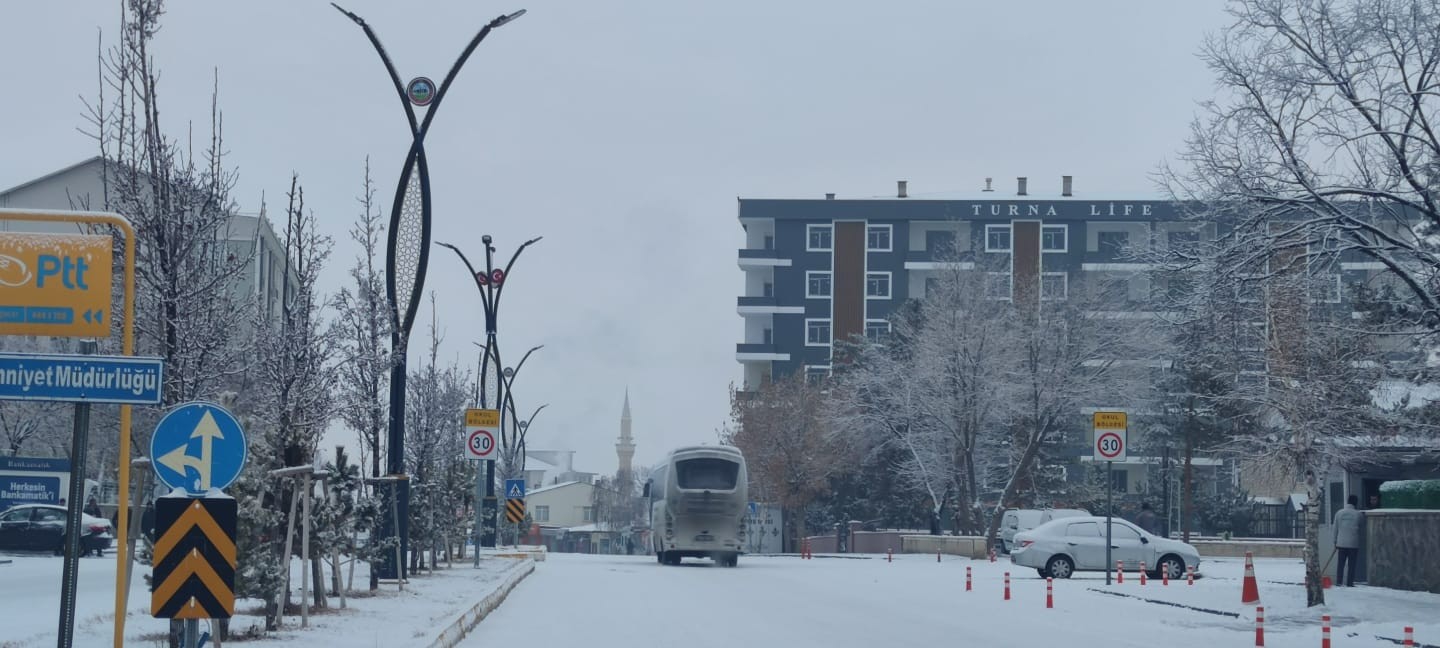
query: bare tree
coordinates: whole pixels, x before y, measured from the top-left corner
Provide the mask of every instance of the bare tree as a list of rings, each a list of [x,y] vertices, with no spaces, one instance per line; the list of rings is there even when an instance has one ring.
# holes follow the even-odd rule
[[[1233,0],[1229,10],[1236,22],[1204,43],[1201,54],[1221,84],[1220,99],[1205,103],[1181,156],[1181,167],[1164,169],[1163,177],[1173,194],[1208,219],[1223,224],[1219,241],[1248,254],[1247,260],[1264,265],[1268,255],[1287,252],[1289,265],[1329,264],[1341,252],[1377,261],[1404,291],[1411,322],[1433,331],[1440,327],[1439,259],[1432,237],[1440,228],[1440,137],[1436,130],[1440,64],[1440,5],[1432,0]],[[1247,263],[1216,266],[1217,273],[1235,273]]]
[[[737,447],[744,454],[755,499],[775,503],[782,507],[787,527],[788,550],[795,550],[803,533],[805,508],[828,487],[829,477],[842,467],[843,458],[829,433],[824,413],[825,399],[820,387],[808,383],[803,375],[796,375],[765,384],[750,392],[731,390],[732,417],[733,427],[721,432],[721,441]]]
[[[391,363],[388,346],[390,319],[382,269],[376,265],[383,234],[381,215],[374,203],[374,190],[367,156],[365,167],[360,216],[349,232],[351,239],[360,245],[361,250],[349,272],[352,284],[341,289],[335,300],[336,317],[333,324],[340,349],[339,380],[337,386],[338,411],[342,419],[360,438],[362,468],[368,458],[371,478],[380,477],[380,464],[388,421],[388,380]]]

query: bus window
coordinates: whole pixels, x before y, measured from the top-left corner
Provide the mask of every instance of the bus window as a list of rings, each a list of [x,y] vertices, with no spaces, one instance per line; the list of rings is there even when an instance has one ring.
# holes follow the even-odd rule
[[[676,463],[678,486],[683,489],[733,490],[736,486],[739,464],[729,460],[710,458],[694,458],[680,461]]]

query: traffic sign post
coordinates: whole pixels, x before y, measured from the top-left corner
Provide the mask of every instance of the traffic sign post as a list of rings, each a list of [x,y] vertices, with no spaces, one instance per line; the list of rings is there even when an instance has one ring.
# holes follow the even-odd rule
[[[500,433],[500,413],[498,409],[465,409],[466,441],[466,455],[469,459],[488,463],[484,468],[477,466],[476,474],[476,515],[473,532],[475,544],[475,567],[479,566],[479,551],[482,546],[494,546],[493,540],[485,543],[487,530],[486,521],[495,519],[497,501],[492,492],[487,492],[486,485],[498,447],[497,439]]]
[[[235,538],[238,518],[237,500],[227,496],[201,497],[162,496],[156,500],[155,519],[157,538],[153,552],[152,595],[151,608],[153,617],[189,620],[230,618],[234,612],[234,579],[237,562]]]
[[[506,520],[512,524],[518,524],[522,522],[525,516],[526,505],[525,500],[525,481],[521,479],[506,479],[504,486]]]
[[[1106,585],[1111,583],[1111,572],[1108,566],[1112,564],[1113,530],[1112,520],[1113,510],[1113,466],[1115,461],[1123,461],[1127,458],[1128,448],[1128,423],[1126,411],[1096,411],[1092,418],[1094,437],[1094,461],[1105,461],[1107,466],[1106,546]]]
[[[247,445],[243,431],[235,417],[222,407],[212,403],[197,401],[175,407],[158,423],[151,442],[152,465],[161,481],[173,489],[181,488],[193,497],[205,496],[211,489],[224,489],[238,477],[247,459]]]

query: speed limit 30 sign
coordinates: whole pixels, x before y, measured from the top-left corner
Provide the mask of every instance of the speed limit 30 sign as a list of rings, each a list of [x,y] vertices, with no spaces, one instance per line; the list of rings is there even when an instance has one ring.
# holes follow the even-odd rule
[[[1095,412],[1093,416],[1094,444],[1093,460],[1112,462],[1126,460],[1128,451],[1128,429],[1126,412],[1110,412]]]
[[[498,446],[497,439],[499,432],[499,410],[467,409],[465,413],[466,437],[465,451],[467,458],[474,460],[494,460]]]

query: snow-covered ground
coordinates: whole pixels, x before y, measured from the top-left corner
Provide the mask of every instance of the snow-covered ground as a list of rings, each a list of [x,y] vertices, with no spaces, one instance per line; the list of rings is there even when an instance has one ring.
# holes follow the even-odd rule
[[[1150,583],[1142,588],[1130,573],[1125,584],[1106,587],[1101,573],[1055,582],[1055,609],[1045,609],[1045,583],[1031,570],[1000,563],[907,554],[888,564],[883,557],[819,557],[808,561],[788,556],[744,556],[738,569],[714,568],[709,561],[688,560],[681,567],[661,567],[650,557],[551,554],[463,644],[471,647],[577,641],[593,648],[628,648],[635,645],[864,647],[934,645],[1113,647],[1237,648],[1254,645],[1253,609],[1239,603],[1243,564],[1231,559],[1207,561],[1197,585]],[[285,630],[245,646],[300,648],[318,646],[424,646],[458,615],[495,589],[513,559],[487,559],[477,571],[467,563],[414,578],[403,594],[386,585],[377,596],[350,599],[349,608],[311,615],[311,628],[300,631],[298,616],[288,616]],[[1298,560],[1256,560],[1266,618],[1267,647],[1318,647],[1320,614],[1334,616],[1334,648],[1395,645],[1405,625],[1414,625],[1419,643],[1440,646],[1440,596],[1365,587],[1329,590],[1327,607],[1306,610]],[[0,648],[44,646],[54,644],[61,560],[45,555],[0,555],[13,563],[0,565]],[[114,559],[82,561],[76,646],[110,646]],[[130,605],[127,646],[157,646],[167,623],[148,617],[148,592],[137,574]],[[1006,570],[1012,574],[1012,600],[1002,600],[1002,578]],[[974,591],[964,591],[965,567],[973,569]],[[245,600],[236,606],[243,614],[253,611],[259,603]],[[259,623],[259,618],[242,614],[235,627]]]
[[[511,558],[486,558],[476,570],[469,559],[452,567],[413,576],[403,593],[393,585],[383,585],[377,594],[347,598],[347,609],[339,611],[337,598],[330,598],[332,609],[310,613],[310,628],[301,630],[299,613],[285,616],[285,627],[261,640],[247,640],[242,645],[260,648],[363,647],[426,646],[449,624],[496,588],[507,571],[519,563]],[[62,559],[47,555],[19,553],[0,557],[13,562],[0,565],[0,648],[27,648],[54,645],[57,630]],[[103,558],[87,558],[81,563],[76,620],[76,647],[112,646],[115,566],[113,553]],[[125,646],[162,646],[169,622],[150,617],[150,595],[142,577],[149,569],[141,565],[131,588]],[[232,634],[254,625],[263,626],[259,601],[239,600],[231,627]],[[292,562],[292,585],[298,602],[301,562]],[[363,590],[369,575],[366,566],[356,568],[355,583]]]
[[[551,555],[462,645],[475,647],[560,642],[564,636],[581,637],[590,648],[660,645],[688,647],[778,646],[857,647],[966,645],[1007,646],[1234,648],[1254,645],[1253,608],[1239,604],[1243,561],[1221,559],[1203,564],[1206,576],[1190,587],[1182,581],[1165,586],[1154,580],[1142,588],[1130,574],[1125,584],[1106,587],[1101,573],[1055,583],[1055,609],[1045,609],[1045,582],[1033,571],[1008,564],[950,558],[938,565],[933,556],[905,555],[888,564],[884,558],[815,558],[744,556],[738,569],[714,568],[709,561],[688,560],[680,567],[661,567],[650,557]],[[1320,642],[1320,615],[1334,616],[1334,647],[1394,645],[1375,636],[1400,639],[1403,625],[1414,625],[1420,642],[1440,645],[1440,596],[1364,587],[1328,590],[1329,606],[1305,609],[1301,563],[1289,560],[1258,560],[1256,566],[1267,617],[1267,646],[1315,648]],[[1012,599],[1003,601],[1003,574],[1012,575]],[[973,567],[974,591],[964,591],[965,566]],[[1141,598],[1117,597],[1105,591]]]

